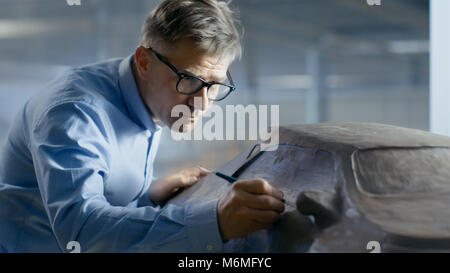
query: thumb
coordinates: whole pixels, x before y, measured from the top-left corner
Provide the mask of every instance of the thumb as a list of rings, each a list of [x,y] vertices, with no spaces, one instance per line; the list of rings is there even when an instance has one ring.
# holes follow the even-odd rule
[[[198,180],[198,178],[194,176],[188,176],[190,177],[186,177],[183,182],[184,186],[189,186],[197,182]]]

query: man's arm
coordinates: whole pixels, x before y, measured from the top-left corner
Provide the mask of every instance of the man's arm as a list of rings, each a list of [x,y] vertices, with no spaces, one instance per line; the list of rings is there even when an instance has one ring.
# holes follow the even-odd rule
[[[29,144],[32,155],[42,199],[51,225],[60,246],[63,250],[69,241],[79,241],[82,252],[150,252],[154,251],[167,252],[199,252],[222,251],[222,242],[217,222],[217,200],[182,206],[169,205],[161,209],[149,206],[134,208],[111,206],[104,196],[104,182],[109,173],[109,141],[107,119],[92,105],[84,103],[63,103],[52,108],[37,122],[32,131]]]

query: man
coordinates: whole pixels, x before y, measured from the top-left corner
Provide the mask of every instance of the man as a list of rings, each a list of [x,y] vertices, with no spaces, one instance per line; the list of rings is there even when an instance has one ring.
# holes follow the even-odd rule
[[[181,104],[188,105],[194,112],[183,126],[184,131],[190,130],[201,112],[213,101],[225,98],[234,88],[228,66],[240,53],[239,36],[230,10],[225,2],[214,0],[166,0],[150,13],[142,29],[141,42],[134,54],[122,60],[114,60],[73,69],[49,85],[48,89],[29,100],[16,118],[2,153],[0,164],[0,250],[7,252],[66,252],[70,241],[78,242],[82,252],[221,252],[224,242],[270,226],[284,209],[281,192],[262,179],[238,180],[221,199],[186,205],[182,207],[172,205],[160,206],[177,189],[191,185],[209,172],[200,168],[189,169],[154,181],[152,166],[160,137],[160,124],[170,127],[177,119],[170,116],[172,107]],[[194,109],[194,98],[202,98],[202,109]]]

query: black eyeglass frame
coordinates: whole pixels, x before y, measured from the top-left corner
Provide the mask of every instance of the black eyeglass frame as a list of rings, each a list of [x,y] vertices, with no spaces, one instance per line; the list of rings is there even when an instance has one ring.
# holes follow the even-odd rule
[[[217,99],[212,99],[208,97],[209,100],[214,101],[219,101],[223,100],[231,94],[236,88],[230,74],[228,70],[226,74],[229,81],[230,81],[231,85],[226,84],[221,82],[211,81],[213,82],[208,82],[201,78],[196,76],[183,73],[180,73],[177,68],[173,65],[163,56],[156,51],[151,47],[144,47],[152,52],[158,59],[169,67],[179,78],[176,85],[176,90],[180,93],[186,95],[192,95],[196,93],[206,86],[208,93],[210,87],[215,84],[225,86],[229,88],[228,92],[223,98]],[[194,78],[199,80],[203,83],[198,89],[191,92],[184,92],[180,91],[178,87],[182,79],[187,77]]]

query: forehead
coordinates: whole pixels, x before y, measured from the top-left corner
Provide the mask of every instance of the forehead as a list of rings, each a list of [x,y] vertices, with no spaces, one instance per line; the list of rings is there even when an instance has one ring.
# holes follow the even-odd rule
[[[166,55],[168,59],[180,72],[189,73],[201,77],[208,81],[220,81],[226,79],[226,73],[231,62],[231,56],[226,54],[220,55],[209,53],[196,47],[194,42],[188,39],[179,41],[176,46],[170,47],[166,47],[164,51],[165,57]]]

